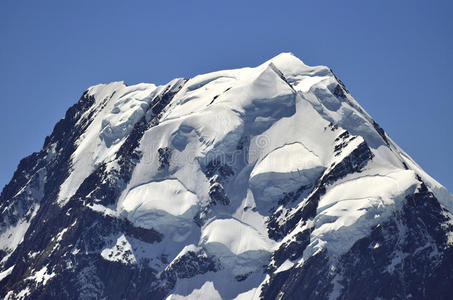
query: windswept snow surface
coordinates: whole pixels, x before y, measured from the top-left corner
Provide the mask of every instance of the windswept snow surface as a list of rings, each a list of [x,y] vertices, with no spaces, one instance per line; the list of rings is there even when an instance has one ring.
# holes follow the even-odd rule
[[[333,263],[359,239],[369,234],[371,228],[401,208],[406,194],[414,192],[419,185],[418,174],[452,213],[451,195],[439,184],[427,175],[399,148],[390,139],[350,95],[328,67],[323,66],[309,67],[290,53],[283,53],[256,67],[215,72],[194,77],[184,84],[178,79],[168,85],[182,87],[158,117],[158,121],[146,130],[139,144],[140,158],[115,207],[108,208],[95,204],[89,208],[129,220],[135,226],[155,230],[163,234],[163,240],[147,250],[157,259],[163,256],[170,262],[176,262],[186,254],[201,251],[220,264],[218,275],[199,274],[176,283],[175,292],[166,299],[256,299],[266,278],[262,267],[270,263],[272,254],[284,243],[291,240],[305,228],[312,228],[310,244],[298,261],[285,260],[276,271],[283,272],[306,261],[321,250],[326,250]],[[88,92],[97,101],[85,116],[93,115],[93,120],[78,141],[78,146],[72,157],[72,170],[59,191],[58,202],[62,207],[70,200],[84,180],[103,162],[110,168],[115,168],[115,155],[137,122],[144,117],[153,100],[166,88],[145,83],[127,87],[122,81],[90,88]],[[349,159],[355,150],[369,147],[373,158],[360,166],[361,170],[325,182],[326,189],[319,201],[315,217],[291,230],[283,240],[271,239],[266,225],[273,212],[279,210],[287,214],[280,221],[285,222],[305,205],[311,191],[338,165]],[[104,249],[101,257],[126,264],[137,262],[127,236],[114,237],[112,246]],[[46,270],[37,272],[36,280],[45,281],[50,278]],[[297,198],[286,204],[281,200],[297,194]],[[187,291],[188,286],[199,287]],[[122,255],[129,249],[130,256]]]
[[[314,229],[312,233],[312,242],[304,254],[306,259],[322,247],[326,247],[330,254],[338,256],[350,249],[354,242],[368,233],[370,226],[379,224],[393,213],[403,203],[405,195],[415,191],[416,185],[414,171],[401,170],[386,174],[366,175],[343,181],[331,187],[318,204],[317,215],[314,219]]]
[[[193,225],[193,219],[197,210],[197,199],[196,195],[186,189],[178,180],[172,179],[161,181],[148,183],[131,189],[122,203],[123,212],[127,212],[127,218],[135,224],[144,228],[153,228],[164,234],[172,236],[176,240],[184,240],[191,230]]]
[[[250,176],[250,187],[254,193],[255,197],[265,200],[272,201],[279,200],[284,193],[288,191],[292,191],[303,185],[307,185],[316,180],[325,168],[322,164],[319,157],[308,149],[301,143],[292,143],[281,147],[274,150],[264,157],[260,162],[256,164]]]

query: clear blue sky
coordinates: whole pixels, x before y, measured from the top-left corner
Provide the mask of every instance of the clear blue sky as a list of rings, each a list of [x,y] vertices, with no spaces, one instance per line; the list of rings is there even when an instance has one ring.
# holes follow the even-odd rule
[[[282,51],[291,51],[309,65],[329,65],[346,85],[353,95],[403,149],[407,151],[426,171],[453,192],[453,121],[451,115],[453,108],[453,6],[452,1],[197,1],[22,1],[1,0],[0,7],[0,187],[9,181],[20,159],[34,151],[39,151],[45,138],[70,105],[76,102],[85,89],[94,84],[122,80],[130,84],[141,82],[165,83],[175,77],[190,77],[196,74],[222,69],[257,65]]]

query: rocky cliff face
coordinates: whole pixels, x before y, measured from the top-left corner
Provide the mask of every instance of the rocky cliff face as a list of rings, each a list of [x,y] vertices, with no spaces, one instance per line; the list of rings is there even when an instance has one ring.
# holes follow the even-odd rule
[[[453,278],[453,198],[444,188],[428,175],[388,137],[384,130],[363,110],[329,68],[307,66],[291,54],[284,53],[257,67],[215,72],[187,79],[176,79],[165,85],[141,84],[130,86],[118,82],[89,88],[56,126],[40,151],[22,160],[10,183],[4,188],[0,196],[0,295],[6,299],[316,299],[450,299],[449,284]]]

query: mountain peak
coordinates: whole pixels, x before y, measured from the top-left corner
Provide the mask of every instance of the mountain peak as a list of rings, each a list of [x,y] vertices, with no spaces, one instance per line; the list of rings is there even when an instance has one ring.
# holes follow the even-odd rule
[[[282,53],[256,67],[213,72],[188,79],[177,79],[160,86],[144,83],[128,86],[121,82],[93,86],[72,106],[47,139],[42,150],[22,160],[12,180],[0,195],[0,296],[7,298],[55,298],[248,299],[424,298],[441,298],[448,292],[452,268],[453,202],[450,194],[415,163],[364,110],[330,69],[324,66],[308,66],[290,53]],[[382,289],[383,284],[391,284],[392,289]]]
[[[300,59],[296,57],[293,53],[289,52],[283,52],[267,61],[265,64],[273,63],[276,67],[282,71],[282,73],[292,74],[301,73],[308,69],[309,67],[303,63]]]

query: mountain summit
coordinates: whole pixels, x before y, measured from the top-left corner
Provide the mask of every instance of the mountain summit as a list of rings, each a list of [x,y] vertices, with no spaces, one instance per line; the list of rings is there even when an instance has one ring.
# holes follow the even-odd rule
[[[322,299],[448,299],[453,279],[453,197],[402,151],[352,97],[341,81],[325,66],[309,67],[291,54],[283,53],[256,67],[214,72],[189,79],[176,79],[165,85],[141,84],[128,86],[123,82],[96,85],[88,89],[47,137],[42,150],[23,159],[0,197],[0,296],[9,299]]]

